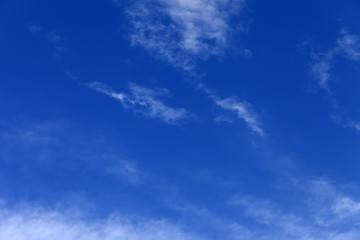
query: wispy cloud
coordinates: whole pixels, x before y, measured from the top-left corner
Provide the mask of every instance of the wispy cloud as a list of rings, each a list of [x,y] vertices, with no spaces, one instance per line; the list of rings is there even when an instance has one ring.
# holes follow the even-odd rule
[[[337,40],[336,44],[337,44],[335,52],[336,51],[340,53],[338,54],[343,54],[343,56],[351,60],[355,61],[359,61],[360,59],[360,37],[349,33],[346,29],[341,30],[341,35]]]
[[[360,236],[360,229],[358,224],[360,209],[360,202],[343,193],[341,190],[324,180],[314,180],[316,181],[302,182],[300,187],[295,185],[296,200],[289,206],[285,207],[272,201],[259,199],[252,197],[235,197],[228,203],[232,206],[242,207],[246,216],[257,224],[252,230],[258,234],[257,239],[270,239],[319,240],[338,240],[342,239],[351,240],[357,240]]]
[[[143,1],[136,1],[129,9],[127,13],[133,29],[130,35],[131,43],[144,48],[152,55],[168,62],[175,67],[193,73],[196,65],[197,61],[206,59],[212,56],[220,56],[226,53],[228,49],[233,47],[233,36],[236,31],[242,31],[243,27],[239,24],[234,24],[231,20],[232,18],[240,15],[245,5],[246,0],[196,0],[192,1],[186,0],[147,0]],[[222,99],[208,93],[209,97],[213,99],[215,104],[225,110],[235,112],[240,119],[244,120],[253,131],[260,135],[264,135],[261,125],[250,104],[246,102],[240,102],[233,98]],[[242,51],[245,56],[251,56],[250,50],[246,49]],[[218,121],[229,119],[222,117],[217,117]]]
[[[243,102],[239,101],[234,97],[230,97],[228,98],[222,99],[218,97],[212,96],[213,99],[216,104],[217,105],[223,109],[229,111],[236,113],[237,117],[240,119],[244,120],[250,129],[255,132],[261,136],[264,136],[264,131],[261,126],[261,124],[256,113],[255,113],[251,104],[247,102]]]
[[[322,88],[328,90],[329,90],[328,86],[328,82],[331,76],[330,71],[332,67],[332,55],[330,54],[326,54],[323,56],[315,56],[313,57],[315,61],[314,62],[311,66],[311,73],[316,80],[318,81],[318,85]]]
[[[56,51],[60,52],[58,53],[67,52],[67,47],[63,38],[58,34],[56,30],[51,30],[47,32],[47,38],[54,44]]]
[[[349,33],[346,29],[341,29],[340,35],[336,41],[336,44],[334,48],[327,51],[323,53],[313,53],[312,57],[314,61],[311,67],[311,73],[318,82],[319,86],[323,89],[330,91],[328,84],[331,77],[331,70],[333,67],[334,58],[339,57],[343,57],[352,61],[360,61],[360,38],[357,36]]]
[[[352,199],[352,198],[345,196],[341,196],[336,199],[336,200],[332,205],[331,207],[332,211],[336,214],[341,218],[345,218],[356,214],[360,212],[360,202],[357,202]]]
[[[107,95],[120,101],[122,105],[125,109],[132,109],[135,113],[139,113],[147,117],[155,119],[159,119],[166,123],[172,124],[176,124],[190,117],[188,111],[183,108],[173,108],[168,106],[158,98],[169,95],[169,91],[163,88],[154,90],[142,87],[136,84],[132,83],[129,86],[130,93],[115,92],[105,84],[98,82],[93,82],[87,85],[89,88]]]
[[[59,60],[60,67],[69,78],[73,80],[78,80],[78,77],[70,71],[69,66],[70,65],[67,60],[68,54],[68,45],[66,39],[61,34],[60,35],[56,29],[48,29],[40,25],[33,24],[28,22],[27,26],[28,30],[33,34],[37,36],[47,40],[51,45],[54,50],[54,57],[58,62]]]
[[[352,129],[357,131],[360,132],[360,122],[354,120],[350,118],[344,117],[344,113],[337,111],[331,115],[331,119],[337,123],[338,124],[342,125],[343,127]]]
[[[45,38],[50,42],[52,43],[55,49],[56,53],[56,57],[63,57],[63,56],[68,50],[66,43],[66,42],[62,36],[54,29],[50,30],[46,30],[43,26],[32,24],[28,24],[27,26],[29,31],[34,34]]]
[[[28,24],[28,28],[31,33],[35,34],[41,32],[43,29],[43,27],[38,25],[32,24]]]
[[[119,156],[113,155],[106,155],[101,157],[101,158],[107,162],[108,162],[109,167],[107,169],[108,172],[115,175],[128,182],[133,184],[137,184],[141,183],[144,179],[146,175],[142,170],[140,170],[135,162],[126,160],[118,157]]]
[[[332,93],[329,83],[332,77],[332,70],[335,66],[335,60],[340,57],[344,58],[351,61],[356,62],[360,61],[360,37],[356,35],[350,34],[346,29],[342,29],[336,41],[335,46],[331,49],[327,51],[320,53],[312,52],[313,63],[311,65],[310,73],[314,78],[317,82],[319,87],[329,93]],[[342,125],[342,126],[354,129],[360,132],[360,124],[350,119],[343,116],[344,114],[339,111],[340,106],[336,103],[336,99],[332,97],[334,113],[330,115],[334,121]]]
[[[239,101],[235,96],[224,98],[219,97],[214,91],[206,87],[204,84],[201,83],[196,85],[196,89],[202,91],[219,107],[226,111],[232,112],[236,114],[237,118],[242,119],[247,124],[250,129],[258,134],[258,135],[263,136],[265,135],[265,131],[263,130],[261,120],[260,122],[259,117],[254,110],[252,105],[248,102],[244,101]],[[231,123],[233,118],[225,115],[220,115],[215,118],[216,121],[221,122],[227,122]]]
[[[207,239],[219,239],[213,236],[221,236],[221,239],[226,240],[249,240],[256,239],[254,232],[250,229],[245,227],[238,223],[234,220],[227,219],[212,212],[207,209],[185,203],[180,206],[172,206],[175,210],[180,212],[186,215],[195,222],[199,225],[204,225],[200,228],[204,229],[207,234]]]
[[[0,239],[13,240],[46,240],[50,239],[55,240],[112,240],[120,239],[135,240],[166,240],[170,239],[179,240],[200,240],[201,238],[192,233],[185,230],[178,224],[163,220],[144,219],[140,221],[115,215],[108,219],[96,221],[88,220],[75,217],[68,212],[54,211],[47,211],[42,209],[32,208],[19,210],[5,209],[0,209]]]
[[[85,170],[89,172],[107,173],[105,174],[112,178],[117,178],[126,184],[137,185],[143,183],[144,179],[148,179],[150,175],[137,164],[135,160],[125,156],[126,154],[109,148],[111,144],[102,134],[98,133],[86,132],[79,131],[80,126],[74,122],[61,120],[53,121],[34,121],[27,119],[7,127],[10,129],[0,131],[0,154],[2,163],[17,166],[30,172],[41,169],[45,169],[48,171],[56,171],[60,169],[64,171],[69,171],[75,167],[78,171]],[[118,150],[118,146],[113,148]]]
[[[143,47],[155,56],[167,61],[174,66],[189,71],[193,69],[195,61],[201,59],[205,59],[213,55],[221,55],[229,47],[231,40],[231,36],[235,30],[239,30],[240,26],[235,26],[230,23],[230,18],[240,13],[246,0],[195,0],[191,1],[187,0],[146,0],[144,1],[135,1],[134,5],[127,11],[133,30],[130,38],[133,45],[138,45]]]
[[[169,201],[172,205],[171,209],[177,212],[180,216],[176,221],[143,217],[134,219],[113,213],[112,217],[101,220],[90,220],[86,218],[77,218],[72,211],[62,211],[58,209],[54,211],[36,208],[16,209],[6,208],[6,202],[0,203],[0,239],[13,240],[29,240],[56,239],[72,240],[79,239],[94,240],[103,239],[107,240],[124,239],[134,240],[147,239],[164,239],[193,240],[206,239],[245,240],[276,240],[280,239],[295,240],[358,240],[360,236],[360,200],[344,187],[335,186],[328,181],[321,179],[308,181],[292,180],[289,188],[282,187],[280,196],[288,196],[282,199],[280,203],[275,200],[264,200],[260,197],[235,196],[229,202],[229,207],[220,208],[217,213],[205,208],[207,204],[199,206],[190,203],[178,196],[174,197],[173,190],[174,186],[167,178],[159,180],[150,180],[150,184],[146,184],[154,195],[164,194],[167,198],[172,195]],[[67,143],[61,147],[55,149],[54,155],[62,154],[71,146],[75,149],[69,153],[79,161],[84,151],[90,151],[85,156],[94,155],[93,159],[98,158],[94,146],[98,147],[99,143],[90,144],[87,136],[83,144],[72,142],[76,135],[72,129],[66,130],[63,124],[39,124],[26,131],[20,129],[13,136],[33,151],[44,148],[49,149],[54,144],[59,145],[61,140]],[[95,165],[96,169],[106,166],[108,171],[132,183],[137,183],[144,173],[134,163],[112,155],[100,156],[101,165]],[[11,144],[17,152],[21,151],[21,144],[16,144],[12,138]],[[71,162],[74,158],[68,159],[60,155],[56,162]],[[35,164],[34,155],[30,155],[31,161],[27,161],[29,166]],[[227,215],[230,210],[231,214]]]
[[[349,127],[355,129],[355,130],[360,132],[360,124],[359,122],[355,122],[351,120],[352,121],[347,122],[349,123],[344,126]]]

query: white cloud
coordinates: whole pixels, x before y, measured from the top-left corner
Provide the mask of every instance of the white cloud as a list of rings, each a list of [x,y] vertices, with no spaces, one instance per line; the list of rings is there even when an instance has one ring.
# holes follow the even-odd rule
[[[136,1],[132,8],[127,11],[128,15],[133,28],[133,31],[130,37],[133,45],[139,45],[143,47],[152,54],[162,59],[167,61],[174,66],[189,71],[193,69],[195,61],[199,59],[205,59],[213,55],[221,55],[229,47],[231,40],[231,36],[237,27],[231,26],[230,21],[231,17],[240,13],[246,0],[146,0],[144,1]]]
[[[15,210],[3,209],[0,212],[0,239],[3,240],[91,240],[164,240],[172,239],[177,240],[197,240],[202,239],[195,235],[184,230],[178,225],[165,220],[158,220],[146,219],[139,221],[127,218],[122,218],[118,216],[113,216],[106,220],[101,221],[85,220],[74,217],[70,212],[64,213],[57,211],[48,211],[36,209]]]
[[[263,130],[261,122],[258,116],[255,112],[252,105],[245,101],[240,101],[235,97],[219,98],[211,89],[207,88],[204,84],[201,83],[196,85],[196,89],[203,91],[210,99],[214,101],[215,104],[224,110],[232,112],[236,114],[238,118],[244,120],[250,129],[255,132],[261,136],[265,136],[265,131]],[[225,122],[232,123],[233,118],[229,116],[224,115],[220,115],[215,118],[215,121],[220,122]]]
[[[358,131],[360,131],[360,123],[352,121],[351,119],[348,124],[347,124],[344,126],[350,127]]]
[[[320,87],[329,91],[328,83],[331,77],[330,72],[333,66],[333,62],[336,57],[340,56],[348,59],[352,61],[360,61],[360,39],[358,36],[350,34],[347,30],[343,29],[340,33],[340,35],[337,40],[334,48],[327,51],[327,52],[320,54],[315,54],[317,53],[312,54],[314,61],[311,67],[311,73],[316,80],[317,80]]]
[[[153,90],[142,87],[133,83],[129,85],[130,94],[122,93],[118,93],[112,90],[104,84],[99,82],[93,82],[87,85],[92,89],[105,94],[120,101],[122,105],[125,109],[132,109],[135,113],[139,113],[150,118],[159,119],[166,123],[172,124],[176,124],[183,120],[187,119],[189,116],[188,112],[183,108],[173,108],[168,106],[159,99],[159,97],[168,95],[169,91],[166,89],[161,89]]]
[[[223,109],[229,111],[236,113],[238,118],[244,120],[250,129],[260,135],[260,136],[264,136],[265,134],[264,130],[262,129],[260,121],[259,122],[258,117],[254,111],[252,106],[250,103],[246,102],[241,102],[236,99],[237,98],[231,97],[223,99],[220,98],[215,96],[211,96],[215,103],[217,105]],[[224,119],[222,116],[221,118],[217,118],[217,120],[221,120]],[[225,118],[227,121],[228,119]]]
[[[229,203],[230,206],[237,207],[241,207],[244,211],[246,216],[257,224],[252,229],[253,232],[257,232],[257,239],[282,239],[305,240],[355,240],[359,239],[360,202],[348,196],[325,180],[316,180],[318,181],[302,182],[300,186],[294,186],[293,192],[288,194],[297,197],[288,205],[284,204],[280,205],[268,200],[263,200],[252,197],[247,197],[239,196],[232,199]]]
[[[229,202],[231,213],[229,218],[224,217],[223,213],[215,214],[198,206],[188,205],[172,207],[183,217],[175,221],[168,219],[158,219],[143,217],[132,217],[113,214],[109,218],[101,219],[87,218],[80,208],[65,210],[61,209],[53,210],[46,210],[42,208],[26,207],[7,208],[6,202],[0,206],[0,240],[43,240],[47,239],[78,240],[116,240],[120,239],[135,240],[160,240],[164,239],[187,240],[213,239],[236,240],[276,240],[280,239],[293,240],[358,240],[360,236],[359,213],[359,202],[342,192],[334,186],[323,180],[305,182],[295,188],[289,205],[284,204],[280,205],[272,201],[259,199],[254,197],[245,197],[241,196],[235,197]],[[236,212],[239,207],[244,210],[244,214]]]
[[[315,57],[318,58],[312,65],[311,68],[311,73],[316,80],[317,80],[320,87],[324,89],[328,90],[328,82],[330,78],[330,70],[332,66],[332,56],[330,55],[331,56]]]
[[[360,202],[356,202],[352,199],[346,196],[342,196],[337,198],[331,207],[332,211],[340,217],[342,218],[359,213],[360,211]]]
[[[341,125],[346,128],[350,128],[352,129],[360,132],[360,123],[349,118],[345,118],[343,115],[343,113],[339,112],[341,113],[335,113],[331,115],[331,118],[337,123]]]
[[[360,39],[359,37],[355,35],[349,34],[347,30],[343,29],[341,32],[341,36],[337,39],[337,44],[336,51],[338,51],[340,55],[341,54],[342,54],[347,58],[351,60],[356,61],[360,60]]]

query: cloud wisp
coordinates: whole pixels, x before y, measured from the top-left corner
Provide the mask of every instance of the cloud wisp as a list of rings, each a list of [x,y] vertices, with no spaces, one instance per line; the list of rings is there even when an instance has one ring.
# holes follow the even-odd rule
[[[208,88],[203,84],[199,84],[195,86],[198,90],[202,91],[213,101],[215,105],[226,111],[230,112],[235,113],[237,117],[245,122],[252,131],[256,133],[260,136],[265,136],[265,132],[263,129],[261,121],[260,122],[259,117],[254,110],[252,105],[248,102],[244,101],[239,101],[236,97],[232,97],[222,98],[215,94],[212,90]],[[226,122],[232,122],[232,119],[233,118],[221,115],[217,116],[215,120],[219,122],[223,121]]]
[[[63,58],[65,54],[66,54],[68,50],[67,45],[63,37],[54,29],[50,30],[46,30],[43,26],[32,24],[28,24],[28,29],[32,34],[41,36],[45,38],[50,42],[53,44],[55,51],[55,56],[58,58]]]
[[[290,207],[284,208],[272,201],[259,199],[252,197],[244,197],[242,196],[233,198],[229,203],[230,206],[242,208],[245,216],[256,224],[252,231],[257,233],[257,239],[266,239],[270,240],[275,239],[312,240],[355,240],[360,238],[360,229],[358,223],[360,219],[360,202],[345,194],[325,180],[316,180],[304,183],[300,188],[296,186],[297,196],[297,202],[293,202]]]
[[[115,155],[107,155],[100,158],[102,159],[110,162],[110,167],[107,168],[107,172],[114,175],[119,177],[125,181],[126,181],[132,184],[138,184],[142,183],[146,175],[143,171],[138,168],[135,162],[122,159]]]
[[[230,97],[223,99],[220,98],[215,96],[211,96],[217,106],[221,107],[222,109],[236,113],[237,117],[245,122],[251,130],[261,136],[264,136],[265,134],[264,130],[262,128],[261,123],[258,118],[257,114],[255,113],[251,104],[247,102],[243,102],[239,101],[234,97]]]
[[[130,240],[151,239],[199,240],[204,239],[216,239],[235,240],[276,240],[280,239],[295,240],[358,240],[360,236],[359,222],[360,218],[360,201],[346,194],[337,187],[324,180],[315,180],[301,183],[301,186],[295,186],[291,193],[296,192],[296,199],[289,205],[280,205],[273,201],[249,196],[235,196],[228,203],[228,209],[237,214],[231,214],[231,218],[217,215],[208,210],[191,205],[175,209],[188,219],[195,220],[199,226],[191,226],[182,220],[174,221],[170,219],[157,219],[153,218],[124,216],[120,214],[113,214],[109,217],[95,220],[87,218],[81,209],[69,210],[58,209],[54,210],[28,206],[24,207],[8,208],[6,202],[0,205],[0,239],[13,240],[39,240],[52,239],[73,240],[77,239],[96,240],[102,239],[109,240],[126,239]]]
[[[351,120],[352,121],[348,121],[350,122],[346,125],[345,126],[355,129],[355,130],[360,132],[360,123],[359,122],[355,122]]]
[[[127,14],[132,27],[130,38],[132,45],[144,47],[151,55],[166,61],[176,68],[181,69],[189,73],[193,73],[197,62],[201,60],[205,60],[212,56],[221,56],[225,54],[228,49],[232,47],[233,36],[236,31],[240,31],[244,28],[239,24],[233,24],[232,19],[240,15],[245,5],[246,0],[196,0],[192,1],[186,0],[146,0],[144,1],[137,1],[128,9]],[[225,110],[235,112],[240,119],[244,120],[251,129],[259,135],[263,136],[264,132],[259,121],[250,104],[246,102],[240,102],[233,98],[222,99],[214,95],[208,94],[215,104]],[[242,52],[246,55],[250,54],[249,49]]]
[[[68,77],[73,80],[78,80],[78,77],[70,71],[69,67],[68,58],[69,53],[68,46],[65,36],[64,38],[56,29],[47,29],[43,26],[29,23],[27,25],[28,30],[33,34],[47,40],[52,46],[54,50],[54,57],[58,62],[60,64],[60,68],[63,70],[67,77]]]
[[[238,15],[241,11],[245,3],[245,0],[196,0],[192,1],[186,0],[147,0],[143,1],[136,1],[133,5],[127,12],[131,24],[133,29],[130,38],[132,44],[144,47],[149,53],[159,58],[168,62],[175,67],[188,71],[193,70],[196,60],[205,59],[211,56],[223,54],[225,50],[229,47],[231,40],[231,35],[241,26],[234,26],[230,22],[231,17]]]
[[[336,58],[341,57],[350,61],[355,62],[360,62],[360,36],[355,35],[349,33],[346,29],[342,29],[335,43],[335,47],[329,50],[322,53],[312,53],[313,62],[311,65],[310,73],[317,82],[319,87],[324,90],[331,94],[332,92],[329,86],[332,76],[331,72],[334,67]],[[334,102],[333,103],[334,112],[330,117],[336,122],[347,128],[351,128],[357,131],[360,131],[360,124],[352,119],[349,119],[343,116],[344,114],[339,112],[339,106],[333,98]]]
[[[142,168],[138,167],[137,161],[132,160],[124,154],[114,149],[119,149],[119,146],[109,147],[112,145],[101,133],[85,132],[79,131],[80,125],[74,122],[61,120],[53,121],[37,121],[33,122],[30,118],[17,123],[13,123],[8,130],[0,131],[0,145],[3,146],[0,150],[0,154],[2,163],[8,166],[15,166],[20,169],[27,169],[28,173],[41,169],[48,172],[59,171],[72,171],[75,169],[80,172],[85,170],[89,173],[99,173],[112,179],[117,178],[123,183],[133,185],[137,185],[142,184],[149,175]]]
[[[76,240],[116,240],[120,239],[135,240],[166,240],[170,239],[179,240],[200,240],[201,238],[191,233],[184,230],[180,225],[163,220],[157,220],[147,219],[138,221],[128,218],[124,218],[117,216],[113,216],[108,219],[100,221],[95,221],[79,219],[69,214],[57,211],[48,211],[41,209],[22,209],[22,210],[0,209],[0,239],[13,240]]]
[[[109,96],[120,101],[120,102],[125,109],[132,109],[135,113],[139,113],[144,116],[155,119],[158,119],[166,123],[171,124],[178,124],[182,121],[187,119],[191,116],[186,109],[182,108],[173,108],[168,106],[162,101],[158,98],[169,95],[169,90],[163,88],[154,90],[142,87],[136,84],[132,83],[129,86],[130,93],[115,92],[105,84],[98,82],[93,82],[87,85],[89,88]]]
[[[346,118],[343,116],[344,114],[340,112],[341,113],[335,113],[331,115],[332,120],[346,128],[350,128],[359,132],[360,132],[360,122],[352,120],[353,119],[347,118]]]
[[[330,89],[328,85],[331,78],[331,70],[333,67],[334,58],[340,56],[352,61],[360,61],[360,38],[357,36],[349,33],[347,30],[343,29],[340,34],[336,42],[336,46],[332,49],[329,50],[324,53],[319,54],[313,52],[312,57],[314,61],[311,67],[311,73],[314,78],[318,81],[318,85],[323,89],[330,91]]]

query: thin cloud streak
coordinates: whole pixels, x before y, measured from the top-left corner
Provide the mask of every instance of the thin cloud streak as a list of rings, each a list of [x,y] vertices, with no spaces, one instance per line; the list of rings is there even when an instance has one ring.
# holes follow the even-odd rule
[[[239,119],[240,119],[244,120],[250,129],[258,134],[259,135],[264,137],[265,133],[261,126],[261,124],[258,119],[258,117],[255,112],[254,112],[251,104],[247,102],[241,102],[236,99],[237,98],[231,97],[223,99],[216,97],[212,97],[216,105],[217,105],[225,110],[231,111],[236,113]]]
[[[153,90],[145,88],[133,83],[129,85],[130,93],[115,92],[105,84],[98,82],[93,82],[87,85],[89,88],[109,96],[120,101],[120,102],[125,109],[132,109],[135,113],[139,113],[144,116],[155,119],[159,119],[164,122],[170,124],[177,124],[184,120],[188,119],[190,116],[187,110],[183,108],[173,108],[168,106],[158,98],[160,97],[169,95],[169,91],[166,89],[161,89]]]
[[[262,124],[258,116],[254,110],[252,104],[245,101],[239,101],[236,97],[232,97],[222,98],[216,95],[211,89],[207,88],[204,84],[201,83],[196,85],[196,89],[202,91],[219,107],[226,111],[234,112],[240,120],[241,118],[247,124],[249,128],[260,136],[265,136],[266,134],[262,127]],[[233,118],[226,116],[220,115],[215,118],[216,121],[221,122],[227,122],[231,123]]]

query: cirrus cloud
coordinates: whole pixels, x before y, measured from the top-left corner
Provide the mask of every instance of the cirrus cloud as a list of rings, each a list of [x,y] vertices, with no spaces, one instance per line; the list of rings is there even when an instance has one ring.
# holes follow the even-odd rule
[[[202,0],[157,0],[155,1],[149,0],[143,1],[135,1],[134,5],[127,11],[133,30],[130,36],[131,44],[141,46],[153,55],[168,62],[172,65],[176,67],[190,72],[194,67],[196,60],[205,59],[211,56],[223,54],[225,50],[229,47],[231,40],[231,35],[237,30],[241,30],[241,26],[232,24],[230,20],[234,16],[238,15],[241,11],[245,3],[245,0],[212,0],[208,1]]]
[[[179,122],[189,118],[190,114],[183,108],[174,108],[167,106],[164,102],[159,99],[159,97],[168,95],[169,93],[168,89],[163,88],[154,90],[143,87],[133,83],[132,82],[129,86],[130,93],[115,92],[111,88],[104,84],[99,82],[93,82],[88,84],[89,88],[109,96],[116,99],[120,101],[122,105],[125,109],[132,109],[135,113],[139,113],[147,117],[155,119],[159,119],[165,123],[174,124],[178,124]]]

